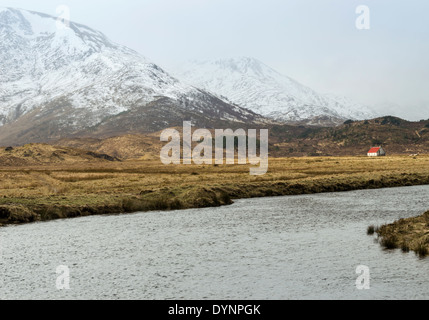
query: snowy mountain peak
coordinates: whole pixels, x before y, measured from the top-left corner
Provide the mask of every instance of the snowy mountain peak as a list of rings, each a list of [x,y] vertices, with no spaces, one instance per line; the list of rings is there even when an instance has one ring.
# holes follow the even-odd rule
[[[188,112],[199,115],[216,115],[217,119],[245,121],[255,116],[253,113],[230,104],[204,91],[182,83],[159,67],[131,49],[111,42],[103,33],[73,22],[60,26],[56,18],[45,14],[3,7],[0,11],[0,127],[10,124],[17,128],[16,122],[27,133],[35,135],[37,141],[41,141],[47,136],[60,136],[102,125],[104,121],[146,106],[157,107],[160,100],[170,108],[175,108],[175,113],[170,111],[165,114],[161,111],[154,115],[148,126],[159,129],[170,124],[175,114],[182,114]],[[42,130],[41,134],[31,133],[28,127],[35,127],[34,132]],[[144,118],[143,114],[134,117],[131,121]],[[44,125],[50,129],[45,131]]]
[[[0,13],[0,34],[5,41],[17,40],[17,38],[23,41],[43,41],[48,42],[52,46],[60,46],[65,47],[68,51],[85,52],[98,52],[107,47],[124,50],[125,51],[131,51],[130,49],[114,44],[108,40],[106,36],[100,32],[83,25],[69,21],[65,25],[55,17],[46,14],[18,9],[8,8],[1,8]]]
[[[211,62],[209,61],[201,64],[201,65],[208,64],[212,64],[214,67],[224,69],[229,71],[238,73],[243,74],[263,76],[269,68],[263,64],[263,63],[253,58],[247,57],[238,57],[240,58],[221,59],[215,60]]]
[[[297,122],[305,122],[316,124],[313,120],[315,118],[332,120],[333,123],[342,123],[344,119],[362,119],[374,117],[374,113],[366,107],[358,104],[348,99],[322,95],[273,69],[256,59],[247,57],[222,59],[210,61],[194,61],[183,65],[174,71],[177,77],[192,85],[197,86],[226,98],[232,102],[268,117],[278,120]]]
[[[20,11],[15,9],[7,8],[0,8],[0,30],[2,33],[6,31],[12,33],[12,32],[17,33],[18,31],[20,35],[25,36],[29,36],[34,34],[30,23],[25,19]]]

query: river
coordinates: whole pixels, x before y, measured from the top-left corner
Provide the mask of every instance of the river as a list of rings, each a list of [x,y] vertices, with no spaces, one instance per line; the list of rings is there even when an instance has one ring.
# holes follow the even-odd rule
[[[165,212],[150,212],[125,215],[96,216],[0,228],[0,299],[266,299],[429,299],[429,259],[420,259],[415,254],[384,250],[366,230],[369,225],[379,225],[403,218],[419,215],[429,209],[429,186],[399,188],[238,200],[232,206]],[[356,268],[360,265],[368,266],[370,274],[370,289],[360,291],[356,286]],[[58,290],[56,285],[58,276],[66,275],[55,271],[59,265],[69,268],[69,290]]]

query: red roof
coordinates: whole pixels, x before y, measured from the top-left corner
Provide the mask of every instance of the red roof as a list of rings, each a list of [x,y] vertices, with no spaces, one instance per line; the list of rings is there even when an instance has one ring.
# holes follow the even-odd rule
[[[378,147],[373,147],[375,148],[371,148],[368,152],[369,153],[376,153],[382,148]]]

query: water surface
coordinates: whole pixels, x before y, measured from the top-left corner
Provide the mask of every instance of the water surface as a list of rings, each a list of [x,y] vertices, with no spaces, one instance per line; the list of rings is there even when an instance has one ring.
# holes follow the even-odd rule
[[[413,253],[383,250],[366,232],[367,226],[389,223],[397,219],[419,215],[429,209],[429,186],[412,187],[242,200],[226,207],[164,212],[153,212],[114,216],[96,216],[0,228],[1,253],[0,262],[0,299],[425,299],[429,298],[429,259],[420,259]],[[355,286],[357,265],[367,265],[370,269],[370,290],[358,290]],[[64,264],[70,269],[70,290],[56,290],[56,267]]]

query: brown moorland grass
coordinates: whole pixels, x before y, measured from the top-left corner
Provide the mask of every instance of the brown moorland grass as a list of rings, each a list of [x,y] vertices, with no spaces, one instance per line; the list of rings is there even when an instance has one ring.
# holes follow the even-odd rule
[[[168,210],[207,207],[231,204],[231,199],[316,193],[429,184],[429,155],[416,157],[402,156],[391,156],[379,158],[355,157],[314,157],[292,158],[270,158],[268,174],[261,176],[249,176],[249,165],[193,165],[165,166],[158,160],[98,161],[69,161],[65,163],[40,163],[32,165],[8,166],[0,167],[0,224],[14,224],[99,214],[115,214],[154,210]]]
[[[378,229],[377,233],[380,238],[381,245],[387,249],[393,249],[400,248],[405,252],[411,250],[421,257],[429,256],[429,211],[420,216],[407,219],[401,219],[391,224],[384,225]]]

